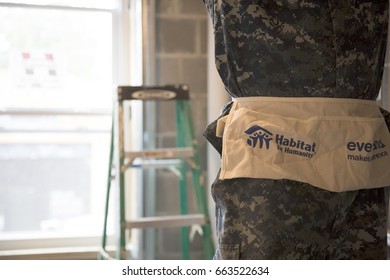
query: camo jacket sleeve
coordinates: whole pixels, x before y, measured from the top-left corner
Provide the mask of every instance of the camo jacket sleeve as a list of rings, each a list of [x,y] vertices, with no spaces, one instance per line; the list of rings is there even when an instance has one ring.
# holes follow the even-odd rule
[[[388,16],[388,0],[221,0],[203,0],[213,23],[215,35],[215,58],[216,66],[228,92],[233,96],[251,96],[256,95],[269,96],[328,97],[373,99],[377,97],[381,82],[386,47]]]

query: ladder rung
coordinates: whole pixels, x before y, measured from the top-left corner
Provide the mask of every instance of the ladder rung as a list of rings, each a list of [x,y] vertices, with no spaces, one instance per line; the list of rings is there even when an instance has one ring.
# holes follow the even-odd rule
[[[175,227],[188,226],[196,224],[205,224],[205,219],[204,215],[200,214],[190,214],[188,215],[176,215],[172,216],[150,217],[140,218],[136,220],[128,221],[126,223],[126,228],[130,229],[135,228],[158,228]]]
[[[144,150],[140,151],[136,151],[126,152],[125,155],[128,158],[132,161],[136,158],[154,158],[165,159],[172,158],[187,157],[191,157],[195,154],[193,148],[163,148],[165,149]]]
[[[139,160],[135,160],[131,165],[131,167],[139,168],[142,167],[162,167],[179,166],[182,162],[181,160],[177,159],[137,159]]]

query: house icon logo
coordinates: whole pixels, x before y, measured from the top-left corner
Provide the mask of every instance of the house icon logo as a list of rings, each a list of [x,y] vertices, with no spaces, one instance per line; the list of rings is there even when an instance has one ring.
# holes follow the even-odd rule
[[[248,135],[247,144],[250,146],[254,148],[257,146],[261,149],[262,149],[264,145],[267,150],[269,149],[270,142],[273,138],[270,137],[274,135],[272,133],[258,125],[253,125],[248,129],[244,132]]]

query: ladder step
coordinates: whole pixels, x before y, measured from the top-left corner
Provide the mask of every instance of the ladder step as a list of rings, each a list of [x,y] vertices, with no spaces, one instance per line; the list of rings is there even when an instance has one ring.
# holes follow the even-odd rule
[[[193,148],[189,147],[187,148],[166,148],[150,150],[133,151],[125,153],[125,157],[132,161],[136,158],[155,158],[164,159],[186,157],[191,157],[195,154]]]
[[[140,168],[144,168],[163,167],[180,166],[182,162],[181,160],[177,159],[136,159],[131,165],[131,167]]]
[[[192,225],[197,224],[201,225],[206,223],[204,214],[190,214],[188,215],[175,215],[171,216],[151,217],[140,218],[136,220],[128,221],[126,223],[126,228],[130,229],[135,228],[160,228],[175,227],[188,226]]]

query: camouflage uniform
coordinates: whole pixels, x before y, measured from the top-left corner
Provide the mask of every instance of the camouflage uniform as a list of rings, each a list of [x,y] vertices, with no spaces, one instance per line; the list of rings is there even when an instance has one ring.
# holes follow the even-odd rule
[[[375,100],[379,93],[385,55],[388,20],[388,0],[203,0],[213,22],[215,34],[215,60],[217,69],[229,94],[234,97],[251,96],[307,97],[353,98]],[[336,193],[323,190],[301,182],[285,180],[235,178],[227,180],[216,179],[212,187],[212,194],[216,204],[218,248],[214,259],[386,259],[386,241],[388,188],[383,188]],[[217,150],[221,153],[222,143],[220,138],[215,137],[215,121],[206,128],[204,135]],[[390,128],[390,114],[383,110],[383,114]],[[222,115],[228,114],[230,107],[229,103],[224,109]]]

